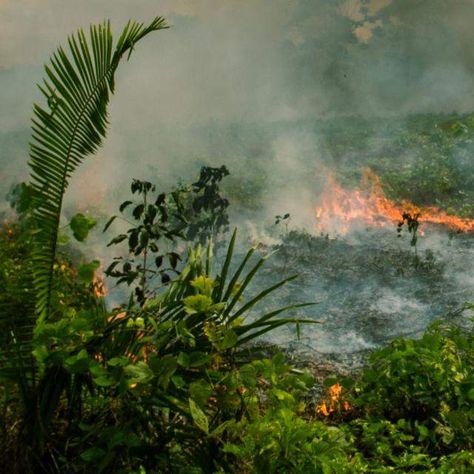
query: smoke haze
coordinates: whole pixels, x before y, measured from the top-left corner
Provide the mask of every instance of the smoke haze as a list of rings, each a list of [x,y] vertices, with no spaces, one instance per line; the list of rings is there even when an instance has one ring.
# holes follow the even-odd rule
[[[157,14],[167,17],[173,28],[147,39],[119,72],[117,94],[112,101],[110,134],[105,147],[94,160],[103,163],[94,170],[98,183],[128,179],[132,168],[134,175],[147,175],[151,165],[164,177],[186,174],[190,164],[201,159],[239,162],[240,156],[231,156],[225,141],[209,135],[213,124],[247,126],[247,130],[238,130],[242,141],[252,141],[240,154],[252,155],[252,146],[272,149],[275,173],[287,174],[289,164],[298,171],[298,164],[291,160],[304,153],[314,165],[321,157],[317,136],[307,136],[300,123],[327,117],[357,114],[402,116],[410,113],[448,111],[464,112],[473,108],[473,74],[474,62],[472,25],[474,1],[350,0],[333,1],[317,0],[226,0],[136,0],[81,0],[80,4],[71,0],[0,0],[0,82],[2,101],[0,116],[3,174],[9,182],[26,174],[26,147],[32,101],[38,99],[35,86],[42,78],[41,66],[58,44],[63,43],[70,32],[110,17],[116,32],[129,17],[147,21]],[[289,131],[285,137],[266,142],[264,136],[257,138],[247,131],[254,126],[270,127],[285,122]]]
[[[231,189],[243,189],[251,181],[259,184],[245,191],[246,206],[232,211],[259,238],[275,244],[274,237],[265,234],[256,222],[271,222],[276,214],[291,212],[292,224],[311,230],[314,223],[314,201],[336,159],[327,149],[325,131],[317,123],[359,116],[361,121],[390,116],[402,123],[409,114],[467,112],[474,110],[474,0],[161,0],[0,0],[0,191],[4,196],[11,184],[28,178],[27,164],[31,103],[40,99],[35,84],[41,82],[43,65],[58,44],[65,44],[68,33],[109,18],[116,35],[129,18],[147,22],[157,15],[165,16],[173,27],[148,37],[118,71],[116,96],[111,99],[109,135],[98,156],[90,157],[74,176],[67,194],[66,213],[96,207],[107,214],[115,213],[119,203],[126,198],[131,177],[151,180],[167,188],[179,179],[190,183],[202,164],[226,165],[231,173]],[[365,314],[403,314],[399,324],[392,321],[394,335],[414,317],[423,326],[446,308],[429,303],[430,294],[414,297],[405,295],[405,287],[390,287],[368,280],[360,288],[350,279],[345,297],[335,306],[321,306],[336,322],[316,329],[311,338],[320,341],[319,350],[332,351],[344,331],[347,349],[371,348],[378,340],[367,338],[367,325],[349,319],[347,327],[337,330],[339,312],[346,301],[375,300],[364,308]],[[311,300],[319,293],[329,299],[341,297],[340,283],[308,270],[304,297]],[[450,280],[458,281],[465,297],[472,286],[472,278],[463,266],[474,259],[471,247],[462,248],[449,271]],[[442,261],[450,259],[444,252],[447,242],[430,242]],[[359,158],[349,154],[337,163],[352,163]],[[104,237],[93,237],[90,245],[98,246]],[[349,243],[346,251],[360,257]],[[361,138],[370,145],[371,133]]]

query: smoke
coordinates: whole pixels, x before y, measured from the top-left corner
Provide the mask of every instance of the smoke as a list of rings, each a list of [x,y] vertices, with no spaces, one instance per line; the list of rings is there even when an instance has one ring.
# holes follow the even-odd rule
[[[373,156],[384,154],[383,130],[369,130],[379,117],[392,117],[401,129],[409,114],[457,112],[464,113],[474,109],[473,3],[456,0],[433,0],[425,3],[406,0],[146,0],[0,0],[0,151],[0,190],[4,195],[11,183],[27,179],[27,150],[32,102],[40,99],[35,84],[42,80],[42,65],[58,44],[65,44],[68,33],[110,17],[115,35],[130,17],[147,22],[157,15],[166,16],[173,28],[149,36],[119,69],[116,96],[112,98],[110,131],[104,146],[95,157],[90,157],[72,178],[65,202],[66,214],[89,209],[109,216],[128,195],[131,178],[149,179],[166,190],[179,179],[191,183],[203,164],[227,166],[231,173],[225,186],[231,203],[233,222],[244,223],[254,238],[270,246],[281,241],[269,230],[276,215],[291,214],[291,226],[313,231],[315,203],[328,175],[328,169],[357,168],[361,151],[370,150]],[[338,307],[323,305],[329,318],[347,320],[344,336],[333,323],[316,328],[309,339],[319,340],[318,350],[329,351],[341,344],[351,350],[373,347],[380,340],[363,332],[369,329],[387,330],[386,319],[395,334],[405,321],[413,325],[426,309],[427,298],[406,298],[404,285],[392,287],[370,277],[360,288],[357,281],[347,280],[360,294],[347,293],[342,299],[340,285],[309,271],[305,280],[318,282],[302,289],[311,301],[317,295],[341,299]],[[454,251],[463,257],[451,259],[449,241],[443,236],[426,244],[438,251],[440,260],[451,262],[446,278],[457,283],[463,296],[473,282],[465,263],[474,261],[470,248],[457,245]],[[377,301],[362,308],[367,314],[378,313],[380,328],[357,327],[360,321],[343,310],[346,297],[359,301],[372,298]],[[357,115],[365,132],[353,137],[344,136],[344,120]],[[366,147],[350,144],[350,152],[331,153],[337,147],[327,145],[330,139],[344,144],[355,138]],[[348,254],[363,255],[365,238],[350,237]],[[95,234],[89,243],[97,255],[104,255],[103,235]],[[403,314],[398,326],[390,314]],[[405,150],[407,166],[414,153]],[[431,304],[428,313],[439,315]],[[333,123],[340,124],[336,131],[331,128]],[[332,287],[325,293],[323,285]]]
[[[25,154],[7,145],[5,135],[20,131],[27,136],[32,101],[39,98],[34,85],[41,80],[41,65],[70,32],[109,17],[116,32],[130,17],[147,21],[158,13],[166,16],[172,25],[171,29],[148,38],[119,72],[117,92],[111,107],[112,124],[106,147],[93,160],[102,163],[94,169],[95,187],[122,187],[131,174],[145,177],[152,169],[165,178],[194,174],[197,161],[232,162],[231,172],[238,172],[242,155],[248,157],[256,146],[274,151],[255,154],[254,159],[271,163],[274,176],[300,175],[300,158],[288,165],[301,146],[312,171],[322,160],[318,134],[307,125],[301,140],[301,124],[330,116],[344,116],[353,114],[402,116],[409,113],[470,110],[473,106],[472,10],[466,2],[450,1],[421,2],[380,0],[298,0],[291,2],[280,0],[197,0],[139,0],[132,3],[126,0],[81,0],[80,7],[73,0],[3,0],[0,4],[0,83],[2,94],[0,117],[2,164],[11,180],[26,176]],[[217,141],[214,134],[227,132],[233,123],[247,128],[238,131],[253,138],[246,147],[246,137],[231,136]],[[287,134],[278,138],[261,130],[276,128],[285,123]],[[85,169],[76,180],[78,186],[93,172]],[[242,142],[239,151],[232,148],[236,138]],[[307,153],[308,142],[314,145],[311,153]]]
[[[270,334],[270,340],[307,359],[313,359],[316,352],[320,361],[327,361],[344,369],[362,364],[368,350],[385,345],[395,337],[420,337],[429,325],[436,320],[443,319],[460,326],[467,325],[473,311],[461,311],[462,304],[473,299],[473,279],[469,272],[474,264],[474,251],[471,237],[464,235],[450,235],[447,231],[432,229],[418,240],[417,261],[408,234],[398,238],[395,229],[375,229],[354,231],[346,236],[333,239],[306,234],[291,235],[284,237],[277,253],[268,262],[269,267],[263,275],[260,285],[266,285],[290,271],[299,274],[299,278],[274,295],[265,308],[257,308],[256,315],[293,301],[318,302],[313,306],[291,312],[294,317],[318,321],[323,324],[302,325],[299,332],[290,324]]]

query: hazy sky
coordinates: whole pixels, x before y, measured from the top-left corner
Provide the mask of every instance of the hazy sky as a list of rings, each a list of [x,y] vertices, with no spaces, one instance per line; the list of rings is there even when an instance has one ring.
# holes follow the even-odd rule
[[[149,0],[0,0],[0,79],[2,103],[0,114],[0,128],[6,131],[27,124],[35,84],[42,77],[39,68],[57,44],[62,43],[69,32],[109,17],[117,30],[128,18],[147,20],[158,14],[168,18],[173,28],[148,39],[146,45],[141,45],[133,62],[119,73],[123,84],[120,101],[132,108],[137,101],[144,119],[183,124],[211,119],[222,120],[291,120],[334,113],[393,113],[472,106],[473,76],[473,38],[474,0],[436,0]]]
[[[35,85],[42,77],[41,67],[58,44],[64,43],[69,32],[109,17],[116,33],[129,18],[148,21],[156,15],[167,17],[173,28],[149,36],[135,51],[130,62],[121,66],[118,73],[117,92],[111,103],[111,131],[101,158],[109,171],[102,179],[129,179],[131,162],[138,174],[143,163],[165,165],[170,150],[180,150],[183,155],[192,155],[197,144],[207,141],[205,133],[198,137],[188,130],[225,123],[251,124],[295,123],[294,131],[267,145],[284,167],[302,152],[317,155],[318,138],[305,135],[296,124],[324,117],[353,114],[384,115],[401,115],[415,112],[472,110],[474,86],[474,0],[125,0],[0,0],[0,134],[28,130],[32,101],[37,98]],[[24,157],[11,148],[2,150],[2,175],[11,175],[25,167],[27,148]],[[97,171],[93,167],[80,171],[94,176]],[[130,156],[130,149],[135,150],[138,156]]]

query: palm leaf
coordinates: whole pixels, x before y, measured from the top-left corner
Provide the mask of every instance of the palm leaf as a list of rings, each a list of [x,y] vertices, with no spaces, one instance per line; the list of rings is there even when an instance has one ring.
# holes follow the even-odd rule
[[[291,318],[279,318],[279,314],[294,310],[311,306],[318,303],[313,302],[289,305],[252,317],[249,312],[259,303],[285,285],[294,280],[297,276],[291,276],[264,289],[245,301],[245,292],[262,266],[272,254],[264,256],[253,265],[249,262],[255,251],[254,247],[248,251],[233,273],[229,275],[233,260],[236,241],[236,230],[230,239],[223,263],[214,279],[216,283],[212,296],[214,303],[224,303],[223,308],[218,312],[204,316],[200,313],[192,315],[186,313],[183,300],[187,296],[196,294],[196,290],[192,284],[193,279],[199,276],[212,277],[211,266],[212,242],[209,242],[205,254],[200,244],[190,251],[187,264],[177,279],[173,281],[166,291],[150,302],[149,306],[144,308],[150,318],[154,318],[161,323],[171,321],[177,324],[185,321],[187,329],[195,336],[196,344],[202,351],[208,346],[209,342],[203,331],[203,327],[206,322],[222,322],[234,331],[238,337],[235,347],[239,347],[283,325],[296,324],[316,324],[320,322],[311,319]],[[176,341],[174,337],[170,337],[171,344],[176,343],[179,347],[182,342]],[[236,325],[238,318],[243,320]]]
[[[88,40],[82,30],[68,38],[69,55],[61,47],[51,57],[50,64],[45,67],[47,77],[39,88],[45,97],[47,106],[34,105],[33,134],[30,151],[31,184],[35,192],[34,221],[36,230],[33,254],[36,297],[36,310],[40,320],[47,319],[51,313],[51,297],[53,290],[53,266],[56,254],[58,230],[64,193],[73,172],[87,156],[96,152],[106,134],[108,121],[107,110],[110,94],[114,92],[114,76],[120,61],[127,52],[129,57],[136,43],[151,32],[167,28],[165,20],[158,16],[148,26],[135,22],[128,22],[114,48],[110,22],[91,27]]]
[[[226,256],[220,275],[219,282],[218,286],[216,288],[216,292],[214,296],[216,301],[220,301],[223,296],[224,289],[232,258],[234,251],[235,244],[237,235],[237,229],[234,229],[232,236],[227,249]]]

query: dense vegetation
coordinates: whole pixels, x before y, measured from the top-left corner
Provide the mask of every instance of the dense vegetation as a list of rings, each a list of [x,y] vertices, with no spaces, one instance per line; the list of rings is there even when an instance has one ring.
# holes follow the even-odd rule
[[[398,339],[372,354],[365,369],[351,377],[331,376],[325,381],[322,396],[315,398],[313,390],[318,384],[317,375],[291,366],[282,352],[258,342],[260,336],[289,323],[299,332],[314,322],[281,315],[313,303],[309,301],[261,311],[257,305],[295,279],[293,275],[254,293],[248,291],[269,257],[262,249],[252,248],[240,258],[236,255],[237,231],[229,235],[228,203],[220,184],[229,173],[226,167],[203,167],[197,180],[164,193],[149,181],[132,180],[131,197],[119,205],[119,215],[108,218],[104,231],[110,233],[120,221],[127,227],[109,241],[117,253],[104,272],[119,285],[125,285],[123,303],[111,309],[105,304],[102,285],[96,274],[101,262],[89,260],[79,246],[97,222],[81,212],[61,226],[62,202],[69,178],[76,167],[99,146],[106,131],[106,107],[113,88],[113,75],[124,53],[129,54],[144,36],[167,26],[160,17],[147,26],[130,22],[113,48],[109,25],[92,28],[89,40],[82,32],[70,39],[70,56],[61,49],[53,58],[45,85],[46,109],[36,106],[31,161],[32,181],[17,186],[9,196],[14,212],[0,227],[0,281],[5,289],[0,296],[0,466],[10,473],[168,472],[173,473],[364,473],[409,472],[466,473],[474,471],[474,328],[437,323],[419,340]],[[459,176],[459,189],[470,186],[467,176]],[[393,188],[406,186],[387,175]],[[403,179],[417,179],[412,168]]]

